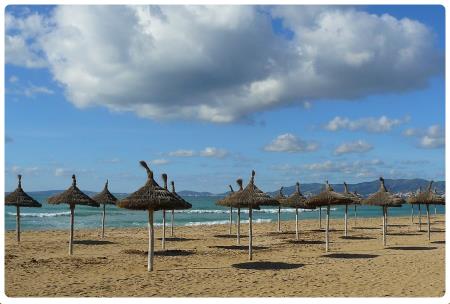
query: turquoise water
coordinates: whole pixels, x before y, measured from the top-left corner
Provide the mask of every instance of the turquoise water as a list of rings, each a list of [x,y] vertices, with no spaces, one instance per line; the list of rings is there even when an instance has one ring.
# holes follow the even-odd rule
[[[35,197],[42,204],[42,208],[21,208],[21,230],[45,230],[68,229],[70,216],[68,205],[64,204],[58,205],[50,205],[46,203],[47,196]],[[185,197],[185,199],[193,205],[193,209],[175,211],[175,226],[182,226],[222,224],[228,223],[229,215],[229,208],[216,206],[215,202],[219,197]],[[106,227],[146,227],[148,217],[146,212],[123,209],[107,204]],[[98,208],[83,206],[77,206],[75,210],[75,228],[95,228],[101,226],[101,216],[103,207]],[[261,210],[254,210],[254,222],[277,222],[278,207],[262,207]],[[381,216],[381,207],[357,206],[358,217],[374,217]],[[16,211],[15,207],[5,206],[5,230],[14,230]],[[412,213],[410,205],[406,204],[399,208],[389,208],[389,216],[408,216]],[[332,206],[330,218],[343,218],[345,206]],[[295,220],[295,209],[282,209],[281,220]],[[300,218],[318,218],[318,210],[300,210]],[[155,212],[155,225],[162,225],[162,212]],[[241,221],[247,222],[248,210],[241,210]],[[353,219],[354,213],[353,206],[349,206],[349,218]],[[437,206],[437,213],[443,214],[445,210],[444,206]],[[170,211],[166,216],[167,221],[170,222]],[[430,212],[434,215],[434,206],[430,207]],[[425,214],[425,208],[422,206],[422,214]],[[417,214],[417,206],[414,213]],[[321,216],[325,216],[324,210]]]

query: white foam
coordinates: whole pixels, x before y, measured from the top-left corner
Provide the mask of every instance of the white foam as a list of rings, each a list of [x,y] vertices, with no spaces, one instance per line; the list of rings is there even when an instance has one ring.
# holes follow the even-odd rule
[[[49,217],[68,216],[70,215],[70,211],[66,212],[50,213],[20,213],[21,217],[36,217],[40,218]],[[7,212],[7,215],[15,216],[18,214],[11,212]]]

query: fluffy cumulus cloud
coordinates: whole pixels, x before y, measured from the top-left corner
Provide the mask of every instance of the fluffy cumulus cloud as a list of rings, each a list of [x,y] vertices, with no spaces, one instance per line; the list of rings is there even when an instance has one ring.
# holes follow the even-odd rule
[[[270,152],[288,152],[292,153],[305,152],[309,152],[317,150],[319,147],[318,143],[315,142],[305,141],[301,139],[290,133],[286,133],[278,136],[274,140],[264,147],[264,150]]]
[[[68,100],[78,107],[103,106],[115,111],[129,111],[150,119],[191,119],[222,123],[249,118],[253,113],[295,103],[308,107],[319,99],[352,99],[374,94],[405,91],[425,87],[430,76],[442,73],[443,54],[434,47],[433,32],[420,22],[406,18],[398,19],[388,15],[376,15],[350,8],[317,6],[273,7],[236,6],[56,6],[48,16],[35,13],[19,16],[11,12],[6,14],[6,32],[5,43],[7,63],[29,67],[48,67],[56,81],[64,87]],[[286,30],[292,32],[291,38],[275,33],[271,21],[280,17]]]
[[[354,142],[344,143],[340,145],[335,149],[334,153],[335,155],[339,155],[351,153],[362,153],[367,152],[373,149],[372,145],[362,140],[358,140]]]
[[[421,148],[430,149],[434,149],[443,148],[445,145],[445,133],[443,128],[440,125],[436,124],[428,127],[429,128],[423,129],[409,128],[404,131],[403,134],[408,137],[416,137],[418,141],[418,146]]]
[[[337,131],[345,129],[353,131],[364,131],[376,133],[388,132],[394,127],[400,125],[409,121],[410,120],[409,116],[401,119],[391,119],[384,115],[378,118],[374,117],[369,117],[352,120],[348,118],[344,117],[337,116],[328,122],[324,127],[326,130],[333,131]]]

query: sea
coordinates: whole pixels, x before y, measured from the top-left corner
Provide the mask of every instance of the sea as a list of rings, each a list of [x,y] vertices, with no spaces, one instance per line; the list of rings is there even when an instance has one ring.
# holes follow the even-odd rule
[[[214,203],[222,197],[208,196],[191,196],[183,198],[192,204],[192,209],[175,211],[174,226],[189,226],[204,225],[225,224],[229,223],[229,208],[218,206]],[[37,195],[33,197],[42,204],[42,208],[21,208],[21,230],[60,230],[69,229],[70,221],[70,212],[67,204],[55,205],[46,204],[47,196],[43,195]],[[147,212],[124,209],[111,205],[107,205],[105,227],[141,227],[146,228],[148,217]],[[103,207],[76,206],[74,222],[76,229],[89,228],[97,228],[101,226],[101,219]],[[277,222],[278,207],[261,207],[261,210],[253,210],[253,223]],[[357,206],[357,218],[382,217],[382,211],[380,207],[366,206]],[[16,223],[16,208],[11,206],[5,206],[5,230],[14,230]],[[408,203],[401,207],[389,208],[389,216],[411,216],[411,207]],[[299,209],[299,220],[319,218],[319,210],[307,210]],[[295,209],[287,208],[281,208],[281,221],[295,220]],[[344,218],[345,206],[332,206],[329,218]],[[444,206],[430,206],[430,213],[444,214],[445,210]],[[154,216],[156,226],[162,225],[162,211],[157,211]],[[248,223],[248,210],[241,209],[241,223]],[[354,206],[348,206],[348,212],[349,220],[354,221]],[[170,225],[170,212],[166,212],[166,220]],[[414,215],[418,214],[418,207],[414,206]],[[421,206],[422,214],[425,217],[425,207]],[[233,220],[235,219],[237,210],[233,209]],[[321,215],[325,220],[325,207]]]

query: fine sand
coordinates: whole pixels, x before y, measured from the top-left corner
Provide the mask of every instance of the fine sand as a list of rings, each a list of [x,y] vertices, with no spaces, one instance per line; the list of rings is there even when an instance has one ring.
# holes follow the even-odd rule
[[[166,241],[166,252],[161,252],[161,242],[156,240],[155,272],[147,273],[147,263],[148,233],[144,222],[142,228],[106,228],[106,238],[102,241],[99,236],[100,230],[75,230],[74,256],[68,256],[68,231],[24,231],[21,236],[22,241],[19,246],[15,241],[15,231],[6,231],[5,274],[5,294],[10,297],[45,296],[49,297],[74,296],[116,297],[120,296],[155,297],[223,297],[270,296],[311,297],[354,296],[358,297],[389,296],[415,296],[438,297],[444,295],[444,267],[445,227],[443,215],[433,216],[431,242],[427,238],[425,217],[423,221],[422,232],[418,232],[417,224],[411,226],[409,218],[389,218],[387,247],[383,248],[381,236],[381,218],[359,219],[354,229],[354,219],[349,220],[349,238],[343,239],[343,219],[334,219],[330,221],[331,235],[330,252],[325,255],[324,233],[318,230],[318,220],[300,220],[300,242],[295,242],[294,221],[282,222],[282,233],[275,233],[277,223],[254,223],[254,261],[248,262],[247,237],[248,225],[241,223],[242,247],[237,247],[235,237],[228,237],[228,225],[175,227],[175,239]],[[161,227],[155,233],[156,238],[161,237]]]

